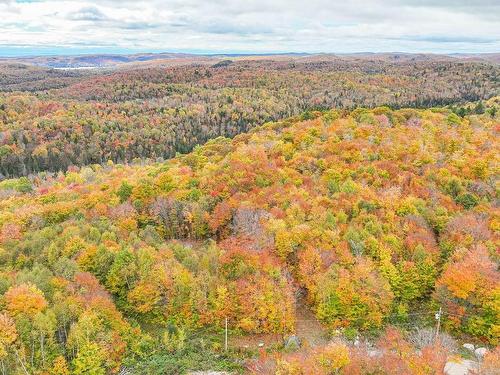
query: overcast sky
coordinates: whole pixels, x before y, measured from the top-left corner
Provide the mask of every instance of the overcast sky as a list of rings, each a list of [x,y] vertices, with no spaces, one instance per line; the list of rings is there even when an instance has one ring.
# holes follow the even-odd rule
[[[457,52],[500,52],[500,0],[301,0],[152,0],[148,1],[110,0],[0,0],[0,56],[10,55],[109,52],[155,52],[162,51],[210,53],[333,52],[341,53],[370,51],[375,52],[385,51],[450,53]]]

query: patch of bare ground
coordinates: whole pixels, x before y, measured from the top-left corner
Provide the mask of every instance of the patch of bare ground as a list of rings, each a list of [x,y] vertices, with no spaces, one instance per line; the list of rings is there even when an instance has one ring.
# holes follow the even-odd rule
[[[328,340],[327,332],[310,309],[301,298],[297,303],[296,308],[296,334],[304,347],[313,347],[327,344]]]
[[[327,332],[310,309],[302,298],[297,301],[295,310],[296,322],[295,332],[288,335],[276,334],[257,334],[229,337],[229,346],[233,348],[244,349],[264,349],[283,344],[285,339],[292,335],[297,336],[300,341],[302,347],[309,348],[324,345],[328,343]]]

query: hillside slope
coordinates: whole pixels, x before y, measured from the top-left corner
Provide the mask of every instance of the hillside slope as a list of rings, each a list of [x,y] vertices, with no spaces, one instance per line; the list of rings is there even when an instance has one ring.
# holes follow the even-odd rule
[[[492,98],[485,114],[460,117],[447,109],[393,110],[383,107],[369,110],[310,112],[304,116],[266,124],[231,140],[220,138],[195,148],[192,152],[161,164],[89,166],[53,176],[44,173],[37,177],[6,180],[0,183],[0,324],[0,358],[8,370],[23,366],[31,371],[48,370],[58,365],[76,368],[92,357],[98,371],[117,371],[121,366],[134,367],[159,356],[163,359],[153,365],[185,370],[186,337],[198,337],[200,328],[212,330],[200,347],[206,348],[198,367],[209,366],[220,345],[216,334],[227,317],[233,333],[289,333],[295,330],[294,306],[299,295],[305,295],[307,303],[328,331],[340,330],[350,337],[358,333],[376,333],[389,324],[402,325],[432,322],[437,306],[443,307],[443,328],[456,334],[465,334],[495,345],[499,341],[498,273],[500,220],[498,208],[499,117],[490,109],[498,107],[498,98]]]
[[[23,66],[19,69],[17,82],[14,68],[0,67],[0,91],[15,91],[0,94],[0,176],[15,177],[46,171],[65,171],[72,165],[81,166],[110,161],[121,163],[130,162],[135,159],[150,160],[173,157],[178,152],[189,152],[196,145],[218,136],[232,137],[269,121],[275,121],[312,110],[336,108],[374,107],[387,104],[394,108],[460,105],[468,101],[485,100],[500,93],[499,81],[500,67],[492,64],[444,60],[422,59],[409,55],[396,59],[376,55],[371,57],[351,57],[317,56],[298,59],[267,57],[243,58],[210,64],[187,60],[184,65],[165,67],[138,67],[121,71],[57,71]],[[16,92],[28,89],[35,92]]]

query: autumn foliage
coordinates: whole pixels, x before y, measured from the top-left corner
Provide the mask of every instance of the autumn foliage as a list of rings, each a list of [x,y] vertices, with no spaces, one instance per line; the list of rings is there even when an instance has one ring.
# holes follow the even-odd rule
[[[297,326],[296,305],[300,297],[330,334],[354,339],[359,335],[382,336],[376,347],[383,351],[369,354],[369,347],[353,347],[342,340],[271,361],[278,374],[302,373],[312,367],[318,373],[381,373],[422,374],[439,373],[447,354],[442,347],[415,348],[401,330],[387,326],[434,323],[434,313],[441,305],[443,330],[497,346],[499,331],[498,217],[496,176],[498,165],[498,116],[491,112],[460,117],[447,108],[393,110],[387,107],[349,111],[323,110],[264,125],[232,139],[218,138],[165,162],[153,162],[142,165],[94,164],[55,174],[45,173],[0,182],[0,360],[10,371],[61,374],[113,374],[161,354],[183,352],[188,339],[206,331],[219,338],[227,317],[232,334],[293,334]],[[498,98],[485,102],[489,109],[498,107]],[[221,349],[218,342],[205,351]]]

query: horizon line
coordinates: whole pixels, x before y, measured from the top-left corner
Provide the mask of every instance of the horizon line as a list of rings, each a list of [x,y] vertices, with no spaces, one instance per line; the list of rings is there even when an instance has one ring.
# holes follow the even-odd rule
[[[65,56],[69,57],[90,56],[126,56],[171,54],[176,55],[208,56],[212,57],[221,56],[272,56],[303,55],[307,56],[320,55],[337,55],[342,56],[370,54],[376,55],[387,54],[416,55],[429,55],[442,56],[465,55],[493,55],[500,54],[500,52],[442,52],[430,51],[412,52],[388,50],[386,51],[363,51],[363,50],[352,52],[337,52],[333,51],[327,52],[323,51],[319,52],[308,52],[292,51],[282,52],[278,51],[270,52],[229,51],[216,51],[160,50],[125,50],[115,52],[111,49],[110,51],[91,51],[87,52],[81,51],[59,53],[52,51],[46,53],[40,52],[36,52],[24,54],[8,54],[4,55],[0,54],[0,59],[32,58],[47,57],[61,57]],[[16,49],[21,49],[24,47],[13,47]]]

